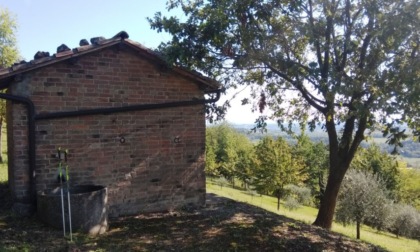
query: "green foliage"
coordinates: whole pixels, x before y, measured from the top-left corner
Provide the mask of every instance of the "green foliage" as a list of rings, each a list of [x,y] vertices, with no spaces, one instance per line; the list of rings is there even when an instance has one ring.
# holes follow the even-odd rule
[[[0,5],[0,68],[4,68],[10,66],[18,60],[19,56],[18,50],[16,46],[16,34],[15,36],[17,26],[14,18],[7,9],[3,9]],[[0,99],[0,129],[1,129],[6,117],[6,103],[4,99]],[[3,159],[1,155],[2,151],[1,144],[0,147],[0,163],[2,163]],[[0,143],[2,138],[0,133]],[[0,92],[5,92],[2,89]]]
[[[0,7],[0,68],[8,67],[17,61],[19,57],[19,54],[16,45],[16,35],[15,35],[17,27],[15,18],[11,15],[9,11]]]
[[[365,223],[370,218],[376,216],[382,216],[379,220],[386,221],[383,217],[387,214],[382,212],[388,209],[386,206],[390,203],[385,192],[385,188],[381,181],[378,177],[366,172],[358,171],[351,169],[347,174],[342,186],[339,196],[339,203],[336,214],[336,220],[344,224],[355,223],[357,224],[358,239],[360,234],[360,224]]]
[[[393,206],[393,210],[391,214],[390,223],[390,230],[398,236],[401,235],[411,238],[415,238],[420,239],[420,212],[413,207],[409,205],[403,204],[397,204]]]
[[[412,169],[401,169],[400,171],[401,181],[400,188],[398,192],[398,198],[402,203],[409,204],[413,206],[419,211],[420,211],[420,170]]]
[[[286,208],[290,211],[295,210],[299,208],[303,205],[308,205],[312,202],[311,195],[311,190],[308,188],[291,184],[285,186],[286,192],[287,190],[287,195],[286,200],[284,204]]]
[[[0,163],[0,183],[7,183],[8,179],[8,173],[7,164],[2,163],[1,165]]]
[[[237,133],[229,124],[221,124],[217,126],[207,128],[206,137],[206,174],[213,176],[222,176],[233,182],[235,177],[246,183],[250,180],[252,168],[252,144],[244,135]]]
[[[309,205],[311,201],[311,192],[309,188],[303,186],[299,186],[292,184],[288,184],[290,185],[286,185],[286,189],[288,192],[289,197],[292,197],[296,199],[299,204],[305,205]]]
[[[219,177],[215,180],[215,184],[219,185],[221,189],[222,188],[225,186],[228,186],[229,184],[229,182],[223,177]]]
[[[398,146],[402,130],[398,129],[398,124],[402,121],[408,122],[412,127],[418,126],[418,109],[415,105],[420,92],[417,84],[419,79],[418,43],[419,18],[417,14],[419,6],[418,1],[407,1],[396,3],[390,0],[372,1],[285,1],[220,0],[212,1],[194,0],[190,1],[172,0],[168,6],[169,10],[181,7],[187,18],[182,20],[176,17],[165,17],[160,13],[149,19],[152,28],[160,32],[169,32],[172,36],[172,40],[161,45],[159,49],[170,62],[201,71],[212,77],[217,78],[228,86],[251,85],[255,86],[253,98],[258,100],[256,109],[263,110],[266,105],[274,110],[274,117],[280,120],[287,117],[295,121],[309,120],[311,126],[318,122],[344,122],[348,125],[358,126],[349,120],[352,116],[356,122],[366,118],[368,124],[362,127],[371,128],[376,123],[383,123],[386,127],[384,132],[391,135],[390,141]],[[403,112],[413,117],[400,116],[390,123],[388,115],[395,115]],[[284,89],[297,91],[297,96],[285,94]],[[295,109],[284,109],[283,104],[290,106]],[[308,110],[311,105],[315,110]]]
[[[323,195],[325,188],[325,183],[329,164],[328,163],[328,150],[326,145],[321,142],[313,143],[307,135],[303,133],[297,137],[297,142],[293,149],[295,157],[301,159],[303,162],[305,172],[309,175],[304,182],[310,189],[315,198],[315,204],[319,207],[319,202]]]
[[[305,206],[293,211],[288,211],[284,206],[279,212],[276,207],[275,198],[263,195],[256,200],[245,191],[234,189],[230,187],[224,188],[221,190],[219,186],[215,185],[208,181],[207,186],[207,192],[216,194],[220,196],[243,202],[260,207],[267,210],[304,223],[311,223],[314,219],[316,217],[317,209]],[[361,226],[361,232],[363,232],[362,240],[380,246],[387,251],[393,251],[398,252],[405,251],[418,252],[419,245],[419,241],[402,237],[398,238],[391,234],[385,231],[379,232],[367,226]],[[354,225],[348,225],[344,226],[337,222],[335,222],[332,229],[335,232],[340,233],[352,238],[355,238]]]
[[[290,211],[293,211],[298,209],[302,206],[301,205],[295,197],[289,196],[286,199],[285,204],[284,202],[284,207]]]
[[[357,170],[368,172],[373,174],[379,176],[385,185],[386,189],[395,197],[398,192],[399,187],[401,182],[400,178],[400,174],[397,162],[395,158],[387,153],[381,151],[378,145],[373,144],[366,148],[360,148],[357,153],[351,165],[351,167]]]
[[[296,159],[292,156],[292,150],[285,140],[281,138],[275,140],[269,137],[266,137],[261,140],[259,144],[255,146],[256,164],[256,170],[253,184],[259,193],[271,194],[276,196],[279,200],[286,195],[287,189],[284,187],[289,184],[297,184],[302,183],[305,178],[306,180],[306,175],[303,171],[300,161]]]
[[[338,1],[326,0],[316,1],[194,0],[189,1],[171,0],[168,6],[169,10],[181,7],[186,16],[182,21],[175,17],[164,17],[159,13],[149,20],[151,27],[159,32],[169,32],[172,36],[172,40],[161,45],[159,49],[170,62],[199,71],[224,83],[226,87],[251,86],[253,91],[254,110],[263,111],[267,106],[273,111],[271,118],[277,120],[282,128],[284,120],[306,122],[312,130],[317,124],[322,124],[328,133],[330,152],[329,179],[326,188],[330,193],[326,193],[320,208],[320,213],[315,224],[331,228],[334,205],[340,183],[368,129],[373,131],[378,124],[383,126],[383,131],[389,143],[399,147],[406,134],[400,124],[407,123],[415,135],[420,135],[420,107],[418,101],[420,90],[419,32],[420,28],[419,1],[413,0],[395,2],[394,0],[359,1]],[[261,126],[265,126],[266,117],[260,117],[256,123]]]

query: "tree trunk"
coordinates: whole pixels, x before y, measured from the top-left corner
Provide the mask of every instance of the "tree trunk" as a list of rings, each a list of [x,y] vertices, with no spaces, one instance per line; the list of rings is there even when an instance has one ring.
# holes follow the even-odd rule
[[[277,202],[277,211],[279,211],[280,207],[280,196],[277,196],[278,201]]]
[[[341,166],[332,168],[330,171],[326,187],[323,197],[321,199],[320,206],[317,217],[313,225],[319,226],[327,229],[331,229],[332,224],[338,195],[340,187],[346,171],[348,167]]]
[[[356,238],[359,239],[360,239],[360,221],[356,221],[356,233],[357,231]]]

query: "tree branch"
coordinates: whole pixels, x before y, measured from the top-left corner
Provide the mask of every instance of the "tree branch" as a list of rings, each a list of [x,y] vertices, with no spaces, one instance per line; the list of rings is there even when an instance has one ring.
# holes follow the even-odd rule
[[[333,19],[331,15],[331,14],[327,16],[327,24],[325,32],[325,39],[326,43],[324,47],[324,64],[322,65],[321,74],[321,78],[325,80],[325,82],[328,78],[329,73],[330,55],[329,56],[330,51],[329,50],[331,42],[331,35],[333,31]],[[323,12],[328,13],[332,12],[332,10],[326,10]]]
[[[367,125],[369,114],[369,107],[372,103],[374,101],[374,97],[373,95],[369,97],[369,98],[364,104],[364,111],[360,111],[359,113],[362,113],[359,120],[359,125],[350,148],[346,156],[346,162],[350,163],[354,156],[360,144],[364,139],[364,133],[367,127]]]
[[[368,25],[368,29],[366,37],[363,39],[363,43],[361,48],[360,59],[358,67],[361,69],[363,69],[365,63],[366,53],[367,55],[367,50],[371,41],[372,37],[371,33],[373,29],[373,22],[372,18],[369,18]]]
[[[312,31],[315,41],[316,53],[319,67],[320,66],[324,65],[323,64],[321,52],[321,48],[320,46],[318,33],[315,29],[313,13],[313,5],[312,0],[310,0],[308,1],[309,5],[309,11],[308,16],[309,14],[309,20],[312,30]]]
[[[319,104],[317,103],[323,103],[325,102],[318,99],[309,93],[302,84],[295,81],[285,74],[271,66],[268,62],[263,62],[269,69],[294,86],[297,90],[298,89],[304,98],[309,104],[322,113],[326,113],[326,108]]]

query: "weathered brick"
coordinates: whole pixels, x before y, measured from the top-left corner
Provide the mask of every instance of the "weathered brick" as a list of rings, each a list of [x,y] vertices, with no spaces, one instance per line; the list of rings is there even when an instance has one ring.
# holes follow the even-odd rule
[[[133,214],[140,212],[172,209],[186,203],[203,204],[205,192],[204,163],[205,130],[204,105],[141,111],[94,115],[53,120],[37,121],[36,137],[37,141],[36,155],[38,175],[36,179],[37,191],[57,186],[56,176],[58,163],[54,156],[58,147],[69,150],[68,164],[70,168],[71,184],[97,184],[107,186],[109,190],[110,213],[115,216]],[[86,108],[90,109],[105,107],[157,103],[204,98],[200,88],[187,79],[167,70],[163,73],[156,65],[126,50],[116,51],[111,48],[79,57],[75,64],[57,63],[32,72],[30,78],[24,74],[23,81],[14,83],[9,92],[16,95],[23,95],[29,92],[29,97],[35,104],[37,113],[49,113],[61,111],[71,111]],[[28,177],[27,122],[26,107],[19,105],[11,109],[10,126],[13,130],[9,139],[14,147],[9,149],[9,164],[14,173],[11,188],[15,198],[23,198],[28,196]],[[181,141],[174,142],[175,137]]]

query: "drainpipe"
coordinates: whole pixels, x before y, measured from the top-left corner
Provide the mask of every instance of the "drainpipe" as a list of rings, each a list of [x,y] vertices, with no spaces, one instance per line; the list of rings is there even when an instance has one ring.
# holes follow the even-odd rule
[[[212,103],[217,102],[220,98],[221,89],[210,93],[216,93],[216,97],[209,99],[200,99],[184,101],[179,101],[163,103],[149,104],[141,104],[118,107],[99,108],[93,109],[78,110],[74,111],[56,112],[44,114],[35,115],[35,120],[42,120],[64,118],[82,116],[104,114],[110,114],[115,113],[135,111],[150,110],[168,108],[176,107],[189,106]]]
[[[8,94],[0,93],[0,99],[3,99],[24,104],[27,108],[27,114],[28,120],[27,118],[28,128],[28,147],[29,167],[30,197],[31,199],[36,200],[35,178],[36,157],[35,130],[35,108],[33,102],[29,99],[25,97],[12,95]],[[30,203],[35,203],[34,201]]]

